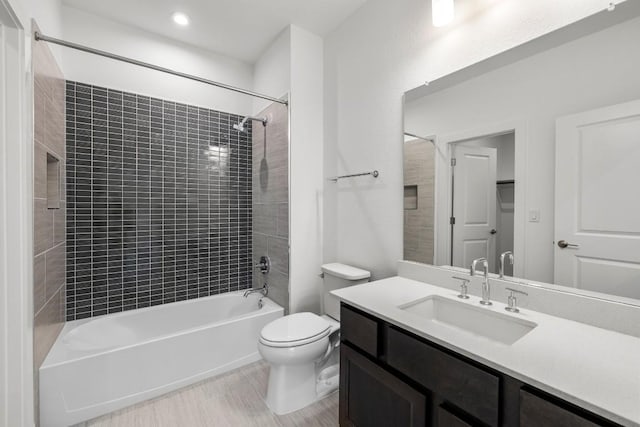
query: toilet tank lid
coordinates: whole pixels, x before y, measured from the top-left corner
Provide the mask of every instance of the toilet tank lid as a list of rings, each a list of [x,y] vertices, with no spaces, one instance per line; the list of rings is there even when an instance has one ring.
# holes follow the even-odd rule
[[[321,266],[322,272],[341,278],[349,280],[359,280],[369,278],[372,274],[368,271],[344,264],[338,263],[329,263]]]

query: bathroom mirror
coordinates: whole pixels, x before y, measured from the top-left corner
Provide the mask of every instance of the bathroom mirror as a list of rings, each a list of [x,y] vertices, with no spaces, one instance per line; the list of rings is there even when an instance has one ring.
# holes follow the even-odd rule
[[[611,11],[602,12],[405,93],[404,98],[404,259],[438,265],[451,265],[468,269],[473,259],[487,256],[491,273],[499,273],[499,254],[511,250],[514,255],[513,267],[507,261],[504,274],[524,279],[566,286],[582,292],[595,292],[636,304],[640,303],[640,82],[640,50],[636,47],[640,36],[640,4],[626,1]]]

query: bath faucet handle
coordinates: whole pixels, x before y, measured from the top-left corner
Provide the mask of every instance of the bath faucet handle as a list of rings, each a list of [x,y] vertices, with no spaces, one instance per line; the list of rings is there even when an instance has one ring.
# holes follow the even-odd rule
[[[517,313],[520,311],[517,307],[517,299],[515,294],[518,294],[528,296],[528,293],[516,289],[510,288],[505,288],[506,290],[510,292],[510,293],[507,300],[507,307],[505,307],[505,311],[506,310],[513,313]]]
[[[454,279],[459,280],[461,281],[460,288],[460,293],[457,298],[465,299],[469,299],[468,292],[468,284],[470,281],[470,279],[462,277],[454,276],[451,277]]]
[[[254,267],[258,269],[259,269],[262,274],[265,274],[269,273],[271,265],[270,258],[267,256],[261,256],[259,261]]]

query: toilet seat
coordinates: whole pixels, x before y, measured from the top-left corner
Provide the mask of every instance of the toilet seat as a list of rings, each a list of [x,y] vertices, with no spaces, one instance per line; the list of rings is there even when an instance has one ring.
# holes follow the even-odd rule
[[[270,347],[293,347],[300,346],[318,341],[327,336],[332,332],[332,326],[328,321],[321,317],[309,312],[303,312],[285,316],[270,323],[263,328],[260,335],[259,341],[263,344]]]

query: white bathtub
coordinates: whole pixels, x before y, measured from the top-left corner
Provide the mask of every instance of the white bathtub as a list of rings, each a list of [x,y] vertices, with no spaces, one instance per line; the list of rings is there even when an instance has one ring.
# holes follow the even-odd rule
[[[42,427],[69,426],[162,394],[258,360],[257,344],[260,330],[269,322],[283,315],[283,308],[267,298],[263,298],[264,306],[258,309],[259,295],[254,294],[245,299],[241,293],[229,293],[92,318],[67,322],[40,369],[40,418]]]

